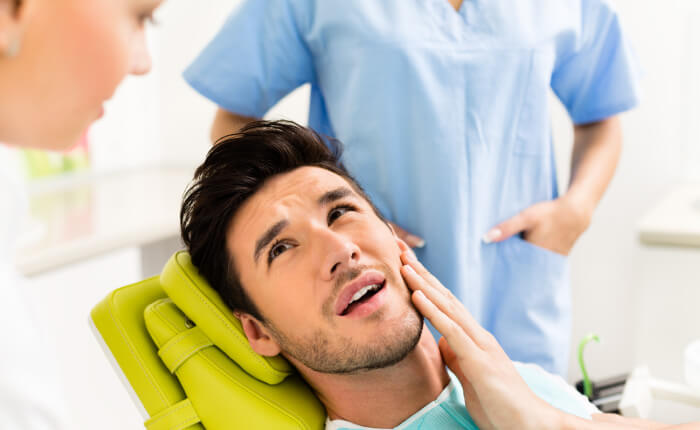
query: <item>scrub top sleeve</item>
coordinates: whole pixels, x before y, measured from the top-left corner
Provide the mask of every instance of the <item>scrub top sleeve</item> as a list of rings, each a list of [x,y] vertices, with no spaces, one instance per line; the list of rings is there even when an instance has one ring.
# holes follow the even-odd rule
[[[552,76],[551,87],[567,109],[575,124],[583,124],[598,121],[635,107],[639,100],[638,76],[639,67],[633,52],[623,33],[618,15],[610,6],[599,0],[581,0],[581,26],[579,30],[579,38],[571,50],[560,54]]]
[[[246,0],[240,7],[233,11],[220,31],[184,73],[185,80],[197,91],[228,111],[247,116],[261,117],[278,101],[297,87],[314,79],[313,60],[299,30],[301,8],[305,2],[296,2],[293,8],[289,0]]]

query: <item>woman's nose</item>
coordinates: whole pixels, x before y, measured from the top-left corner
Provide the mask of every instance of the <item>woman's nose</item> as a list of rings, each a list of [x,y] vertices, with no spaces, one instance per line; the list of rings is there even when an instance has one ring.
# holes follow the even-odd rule
[[[132,44],[131,61],[129,73],[135,75],[143,75],[147,73],[151,70],[152,64],[150,53],[149,53],[145,37],[145,32],[141,31],[136,36]]]

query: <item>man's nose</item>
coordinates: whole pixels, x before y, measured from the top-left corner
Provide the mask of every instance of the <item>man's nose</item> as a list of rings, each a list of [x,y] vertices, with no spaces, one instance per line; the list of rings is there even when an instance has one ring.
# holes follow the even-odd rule
[[[360,249],[351,238],[345,235],[330,231],[321,239],[325,245],[322,247],[323,251],[323,262],[321,268],[322,272],[321,275],[324,280],[331,280],[344,270],[352,267],[358,264],[360,257]]]

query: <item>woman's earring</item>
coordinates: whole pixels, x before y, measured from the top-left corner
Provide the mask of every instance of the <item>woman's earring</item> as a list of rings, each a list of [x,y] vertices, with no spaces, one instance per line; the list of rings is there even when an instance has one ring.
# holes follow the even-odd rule
[[[15,57],[19,54],[21,47],[21,41],[20,37],[12,37],[10,39],[5,53],[6,57],[11,58]]]
[[[11,58],[15,57],[19,54],[21,47],[21,41],[20,37],[14,37],[6,35],[0,35],[5,37],[0,38],[0,42],[5,42],[5,49],[3,50],[0,43],[0,55],[6,58]]]

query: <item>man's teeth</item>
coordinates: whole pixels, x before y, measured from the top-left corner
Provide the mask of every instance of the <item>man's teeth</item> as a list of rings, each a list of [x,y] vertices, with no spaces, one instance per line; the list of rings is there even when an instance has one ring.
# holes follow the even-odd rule
[[[379,289],[381,285],[379,284],[373,284],[364,287],[355,293],[348,304],[349,305],[356,301],[360,299],[367,293],[370,291],[373,291]]]

